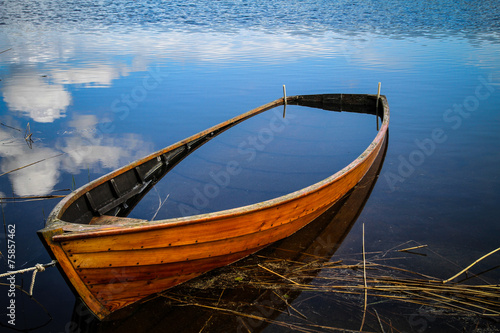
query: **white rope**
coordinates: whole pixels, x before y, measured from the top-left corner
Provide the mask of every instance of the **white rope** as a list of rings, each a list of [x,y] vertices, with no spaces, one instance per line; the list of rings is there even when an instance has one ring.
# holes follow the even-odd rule
[[[32,279],[30,287],[29,295],[32,296],[33,292],[34,285],[37,272],[41,272],[45,271],[45,267],[40,264],[36,264],[35,268],[36,268],[33,272]]]
[[[26,272],[33,271],[32,279],[30,287],[29,295],[32,296],[33,292],[34,285],[37,272],[41,272],[45,271],[45,268],[51,266],[55,265],[57,262],[56,260],[52,260],[52,262],[43,265],[41,264],[37,264],[33,267],[28,268],[15,271],[11,271],[6,273],[0,274],[0,278],[7,276],[10,276],[16,274],[21,274]]]
[[[7,276],[8,276],[16,274],[21,274],[30,271],[38,269],[35,267],[37,266],[33,267],[16,271],[11,271],[6,273],[0,274],[0,278]]]

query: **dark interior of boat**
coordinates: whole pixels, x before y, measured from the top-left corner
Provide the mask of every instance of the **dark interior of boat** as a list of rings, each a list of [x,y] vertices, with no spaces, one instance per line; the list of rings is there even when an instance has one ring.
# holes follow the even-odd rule
[[[85,186],[88,190],[78,197],[67,207],[61,217],[63,221],[80,224],[107,224],[112,222],[105,218],[111,216],[126,217],[143,197],[174,167],[191,153],[214,137],[243,121],[268,109],[263,109],[258,112],[249,114],[245,117],[234,119],[193,136],[183,144],[167,151],[163,151],[159,154],[154,154],[151,158],[130,164]],[[322,94],[287,97],[287,105],[297,105],[339,112],[352,112],[376,115],[383,118],[383,113],[380,100],[376,95],[346,94]]]

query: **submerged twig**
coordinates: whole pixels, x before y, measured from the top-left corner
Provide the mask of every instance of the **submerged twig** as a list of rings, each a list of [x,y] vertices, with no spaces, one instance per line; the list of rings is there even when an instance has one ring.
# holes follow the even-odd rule
[[[58,157],[65,154],[66,153],[60,153],[60,154],[37,161],[26,165],[9,171],[4,173],[0,174],[0,177],[13,172],[20,170],[25,168],[39,163],[50,159]]]
[[[447,280],[443,281],[443,283],[446,283],[452,280],[460,275],[465,272],[480,261],[489,256],[500,250],[500,248],[498,248],[494,250],[478,259],[461,271]]]
[[[1,122],[0,121],[0,125],[4,126],[8,128],[16,130],[20,132],[22,132],[22,130],[8,125]]]
[[[403,249],[399,250],[396,251],[400,252],[407,252],[413,250],[423,248],[428,246],[426,245],[419,245],[421,246],[416,246]]]
[[[32,149],[32,145],[34,141],[33,142],[32,135],[29,122],[28,121],[25,133],[24,138],[29,148]]]
[[[24,201],[39,200],[52,199],[65,197],[65,195],[41,195],[39,196],[24,196],[4,197],[0,197],[0,202],[13,201],[17,201],[21,200]]]
[[[161,294],[161,296],[174,301],[181,305],[194,306],[210,310],[217,311],[222,314],[227,315],[233,315],[238,316],[243,327],[249,332],[251,332],[250,328],[246,324],[241,318],[245,318],[260,321],[279,326],[284,327],[295,332],[304,332],[308,333],[317,332],[323,332],[316,329],[325,329],[332,332],[336,332],[353,333],[357,331],[329,326],[319,325],[309,323],[305,323],[301,325],[297,323],[287,322],[269,318],[263,315],[261,317],[258,312],[248,313],[218,306],[208,305],[210,304],[204,304],[200,302],[190,301],[171,296],[167,294]]]
[[[372,329],[382,332],[392,332],[394,328],[390,319],[386,321],[383,313],[378,314],[373,304],[398,301],[413,306],[424,306],[443,315],[466,316],[474,315],[494,320],[500,317],[500,286],[484,284],[478,285],[460,283],[444,284],[441,279],[404,269],[374,262],[366,252],[364,226],[363,227],[362,249],[363,261],[354,258],[332,263],[329,258],[323,257],[323,261],[309,257],[304,261],[295,258],[290,260],[257,254],[260,263],[245,263],[237,267],[239,273],[243,272],[248,278],[244,288],[252,288],[259,292],[258,303],[253,296],[250,302],[234,300],[230,291],[227,298],[225,290],[234,284],[234,274],[222,275],[219,286],[223,286],[223,291],[215,290],[214,296],[196,296],[186,297],[186,293],[182,293],[182,297],[168,292],[159,295],[176,301],[175,306],[194,306],[220,312],[221,316],[228,315],[237,316],[242,324],[241,329],[251,331],[244,322],[252,320],[285,327],[290,330],[308,332],[341,331],[339,328],[316,325],[309,321],[310,316],[306,307],[302,307],[303,302],[313,297],[331,295],[339,295],[338,300],[359,311],[359,304],[364,297],[363,319],[358,332],[370,325]],[[305,297],[296,303],[298,293],[310,293],[312,297]],[[275,319],[287,312],[293,318],[279,321]],[[210,313],[210,317],[205,324],[205,330],[212,322],[214,314]],[[271,305],[264,300],[274,297]],[[195,288],[208,289],[197,284]],[[376,301],[368,303],[368,297]],[[398,250],[393,248],[392,253],[396,254]],[[236,285],[241,289],[241,281]],[[264,315],[272,312],[272,316]],[[318,276],[314,271],[321,272]],[[373,311],[368,308],[369,304]]]
[[[203,332],[203,330],[206,329],[204,328],[208,326],[211,319],[212,319],[213,315],[211,315],[206,321],[204,325],[199,331],[199,333]]]
[[[269,269],[259,264],[257,266],[261,267],[261,268],[266,270],[267,271],[280,277],[290,282],[291,282],[296,285],[300,285],[300,284],[290,279],[285,277],[286,276],[280,275],[280,274]]]
[[[297,331],[307,332],[311,332],[304,330],[298,326],[292,324],[279,321],[252,314],[249,314],[225,308],[203,304],[195,302],[186,302],[167,295],[161,295],[164,297],[171,299],[180,303],[186,303],[189,305],[196,306],[202,308],[218,311],[222,313],[226,313],[257,320],[266,322],[289,328],[292,325]]]
[[[289,303],[286,299],[274,291],[272,292],[279,297],[286,305],[292,309],[298,314],[305,319],[307,319],[307,317],[290,304]]]
[[[360,333],[362,331],[365,321],[367,306],[367,293],[368,289],[367,287],[366,270],[366,266],[365,245],[365,229],[364,224],[363,222],[362,229],[362,243],[363,263],[363,270],[364,290],[364,307],[362,320],[360,329]]]
[[[381,329],[382,333],[385,333],[385,331],[380,318],[377,311],[376,310],[375,308],[374,311],[376,315],[379,325]]]
[[[316,263],[317,269],[325,272],[319,276],[309,276],[310,263],[289,262],[287,266],[280,266],[287,272],[291,272],[302,281],[313,278],[316,283],[310,284],[303,282],[299,284],[289,278],[285,277],[282,272],[265,268],[259,264],[258,266],[291,283],[280,284],[275,281],[251,281],[250,287],[268,289],[287,288],[291,290],[364,296],[367,307],[367,296],[428,306],[455,312],[461,312],[467,314],[480,314],[484,317],[500,317],[500,286],[487,284],[481,285],[457,284],[444,285],[440,279],[408,270],[370,262],[366,262],[366,251],[363,264],[331,266],[327,263]],[[250,267],[246,266],[246,273],[250,274]],[[307,266],[307,270],[300,270],[301,266]],[[370,275],[366,274],[370,270]]]
[[[152,222],[156,217],[158,213],[169,197],[170,194],[168,194],[163,201],[162,201],[160,197],[158,198],[159,200],[159,206],[155,213],[151,219]]]
[[[34,301],[45,313],[48,317],[48,320],[43,324],[27,329],[22,330],[25,331],[31,331],[39,329],[44,327],[52,321],[52,316],[42,303],[39,302],[33,295],[29,295],[28,291],[24,290],[20,285],[15,285],[15,288],[30,297],[30,300]],[[10,286],[10,284],[2,283],[0,283],[1,286]]]

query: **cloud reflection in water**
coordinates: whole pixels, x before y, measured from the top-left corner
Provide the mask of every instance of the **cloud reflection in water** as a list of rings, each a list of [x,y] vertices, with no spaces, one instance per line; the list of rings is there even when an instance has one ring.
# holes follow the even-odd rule
[[[66,109],[69,105],[71,101],[71,95],[65,90],[63,86],[58,84],[50,84],[34,73],[27,74],[23,73],[23,75],[15,76],[8,79],[4,87],[3,92],[4,99],[10,110],[20,111],[24,113],[32,119],[37,122],[43,123],[52,122],[56,119],[63,117]]]
[[[152,150],[152,143],[144,142],[138,135],[128,134],[122,135],[116,138],[106,138],[96,135],[95,127],[98,119],[93,115],[77,116],[67,124],[71,127],[57,141],[54,148],[36,146],[32,150],[27,146],[21,134],[16,133],[12,134],[9,129],[0,128],[0,169],[1,173],[7,172],[35,162],[43,160],[44,161],[8,174],[14,193],[19,196],[38,195],[45,195],[51,193],[60,180],[62,171],[77,175],[83,169],[87,169],[97,173],[103,169],[114,169],[135,159]]]
[[[139,72],[146,72],[149,67],[170,64],[206,64],[224,67],[236,64],[250,67],[260,62],[266,64],[294,64],[310,57],[328,59],[331,73],[350,67],[391,71],[407,69],[415,62],[415,44],[425,43],[427,49],[441,50],[440,41],[418,37],[396,43],[393,39],[381,38],[376,33],[363,33],[347,38],[344,33],[329,31],[318,34],[297,34],[291,33],[273,34],[257,30],[243,30],[228,32],[190,32],[138,29],[126,33],[104,31],[98,34],[63,31],[25,32],[20,41],[13,40],[13,50],[2,54],[2,62],[8,70],[2,76],[2,93],[9,112],[19,111],[37,123],[58,123],[59,129],[64,128],[52,148],[36,146],[32,151],[23,143],[12,149],[5,145],[0,146],[0,169],[5,172],[34,161],[64,152],[64,155],[9,175],[16,195],[48,194],[59,181],[62,171],[76,174],[87,169],[97,172],[102,168],[112,169],[152,151],[152,143],[146,142],[137,134],[98,133],[98,123],[111,114],[113,100],[119,100],[123,94],[130,94],[134,86],[142,83]],[[76,90],[96,87],[99,95],[108,97],[107,102],[95,101],[100,110],[92,109],[93,115],[84,115],[80,110],[86,107],[85,103],[76,102]],[[402,48],[403,43],[410,43],[414,47]],[[107,88],[118,88],[111,93],[106,93]],[[81,95],[94,96],[93,91]],[[494,43],[489,47],[499,47]],[[170,71],[177,70],[172,65]]]

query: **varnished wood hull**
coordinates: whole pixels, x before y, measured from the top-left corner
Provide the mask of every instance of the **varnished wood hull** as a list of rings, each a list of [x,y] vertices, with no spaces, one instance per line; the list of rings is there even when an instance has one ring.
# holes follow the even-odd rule
[[[102,177],[75,191],[60,202],[49,217],[46,228],[40,231],[41,237],[76,292],[99,319],[104,319],[115,311],[215,268],[223,266],[240,259],[294,233],[322,214],[356,185],[365,174],[381,151],[382,144],[388,132],[389,110],[385,97],[381,96],[378,107],[383,120],[380,130],[371,145],[353,162],[327,179],[303,189],[275,199],[248,206],[208,214],[158,221],[148,221],[125,218],[130,209],[161,176],[160,171],[167,172],[194,148],[202,144],[211,137],[250,117],[284,103],[282,98],[200,133]],[[372,95],[312,95],[289,97],[286,102],[338,110],[351,107],[354,112],[375,113],[377,102]],[[103,204],[96,203],[96,198],[102,198]]]

